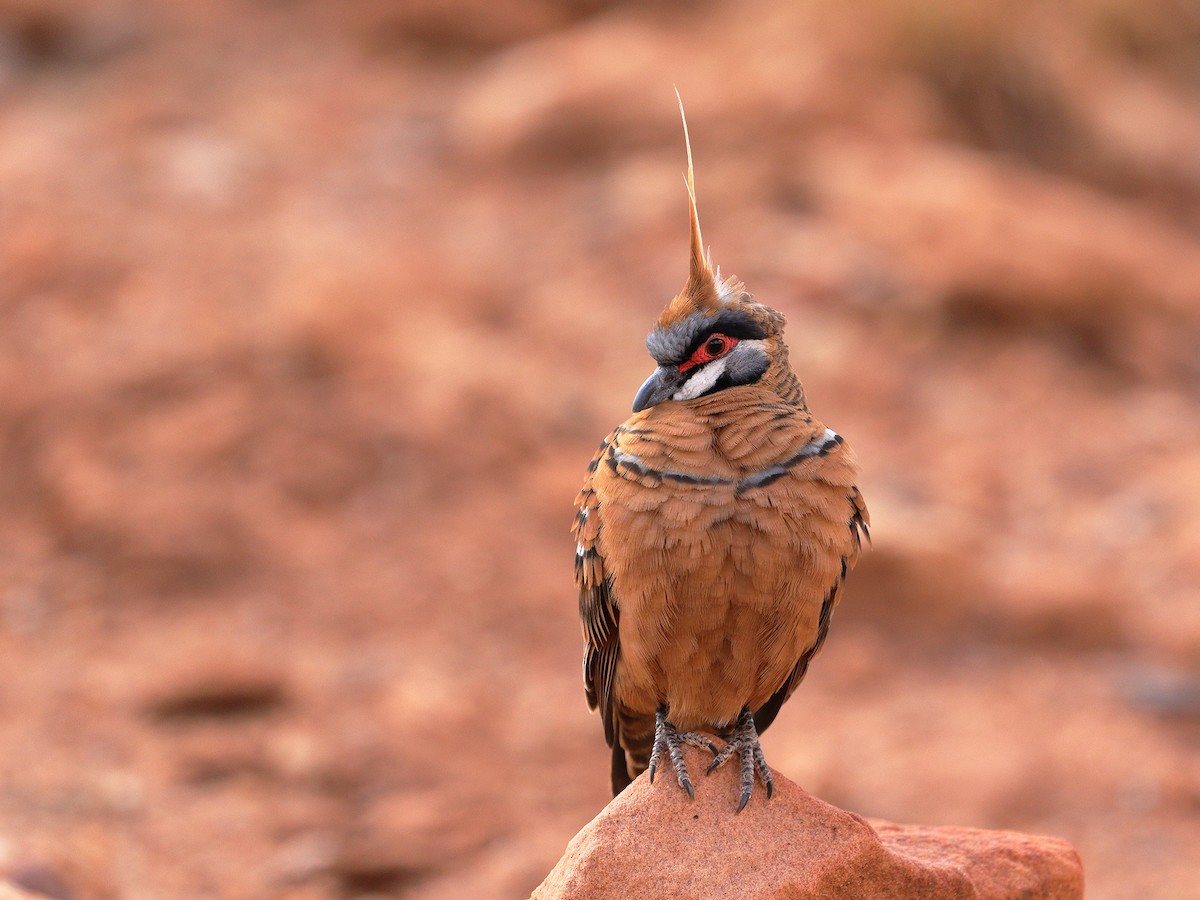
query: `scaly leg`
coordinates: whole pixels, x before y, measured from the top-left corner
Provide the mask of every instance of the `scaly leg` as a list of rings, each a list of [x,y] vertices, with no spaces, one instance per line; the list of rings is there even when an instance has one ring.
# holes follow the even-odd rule
[[[741,812],[751,797],[756,772],[765,785],[768,799],[773,795],[773,780],[770,770],[765,761],[751,711],[744,706],[739,716],[737,725],[725,746],[715,757],[705,774],[710,774],[730,759],[736,752],[740,758],[741,770],[741,786],[739,803],[736,812]]]
[[[694,788],[690,778],[682,752],[682,745],[687,744],[708,749],[716,756],[718,751],[715,745],[704,735],[693,732],[679,732],[672,723],[667,720],[665,708],[661,707],[656,711],[656,723],[654,741],[648,767],[650,781],[653,782],[657,768],[661,762],[664,749],[668,752],[680,785],[693,800],[695,796]]]

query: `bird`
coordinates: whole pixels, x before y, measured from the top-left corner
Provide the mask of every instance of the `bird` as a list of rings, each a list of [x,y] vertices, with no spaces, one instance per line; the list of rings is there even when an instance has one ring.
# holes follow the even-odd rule
[[[747,806],[758,778],[770,799],[775,787],[759,739],[802,680],[823,644],[846,578],[870,537],[868,510],[857,484],[859,465],[847,441],[811,413],[783,340],[784,314],[755,300],[737,277],[723,278],[704,249],[697,208],[691,142],[680,97],[687,157],[686,184],[690,221],[690,256],[685,286],[664,308],[644,342],[656,367],[635,394],[631,416],[602,439],[574,505],[575,573],[584,645],[583,675],[587,706],[599,713],[611,752],[611,786],[615,797],[647,768],[651,782],[668,758],[679,785],[694,800],[695,788],[681,748],[698,745],[713,755],[707,774],[737,757],[740,773],[737,813]]]

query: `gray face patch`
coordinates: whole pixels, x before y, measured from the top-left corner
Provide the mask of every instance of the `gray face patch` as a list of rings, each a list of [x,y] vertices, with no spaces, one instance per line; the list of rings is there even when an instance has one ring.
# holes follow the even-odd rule
[[[738,343],[726,358],[727,362],[726,370],[731,381],[736,385],[753,383],[763,376],[770,364],[770,360],[763,346],[763,342],[756,340],[745,340]]]
[[[677,365],[685,360],[692,345],[698,336],[714,326],[718,318],[717,314],[694,313],[667,330],[657,325],[646,338],[645,344],[651,355],[659,365]]]

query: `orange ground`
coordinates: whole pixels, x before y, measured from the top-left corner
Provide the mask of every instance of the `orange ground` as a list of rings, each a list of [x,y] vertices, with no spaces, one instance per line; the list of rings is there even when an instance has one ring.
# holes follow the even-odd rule
[[[876,544],[853,577],[823,653],[764,741],[770,762],[816,795],[861,814],[911,822],[1021,829],[1068,837],[1083,854],[1092,900],[1180,898],[1200,882],[1200,154],[1200,23],[1185,3],[1122,0],[1010,3],[880,0],[858,5],[719,0],[701,4],[443,0],[203,4],[0,0],[0,862],[11,877],[72,898],[524,897],[606,800],[607,748],[583,700],[571,560],[571,503],[598,438],[623,417],[650,364],[640,339],[686,273],[683,152],[672,83],[688,102],[702,217],[715,260],[789,315],[788,341],[814,410],[852,442],[862,461]]]

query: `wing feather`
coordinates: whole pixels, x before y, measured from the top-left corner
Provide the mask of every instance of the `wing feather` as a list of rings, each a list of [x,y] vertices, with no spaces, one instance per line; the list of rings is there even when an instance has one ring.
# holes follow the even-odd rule
[[[823,600],[818,623],[818,632],[813,642],[804,651],[786,680],[764,705],[754,712],[756,730],[761,734],[774,720],[783,704],[794,692],[805,676],[812,658],[819,652],[826,638],[833,610],[836,605],[847,574],[857,561],[863,538],[869,539],[869,514],[858,486],[851,484],[847,496],[851,511],[847,523],[851,538],[851,544],[847,553],[842,557],[840,574],[835,582],[828,590]]]
[[[617,739],[617,724],[612,694],[619,648],[619,607],[598,546],[602,524],[600,504],[592,483],[599,462],[606,452],[615,435],[610,435],[600,446],[588,470],[583,487],[576,500],[577,512],[572,530],[576,539],[575,578],[579,593],[579,610],[584,640],[583,679],[589,709],[599,710],[604,726],[605,739],[611,747]]]

